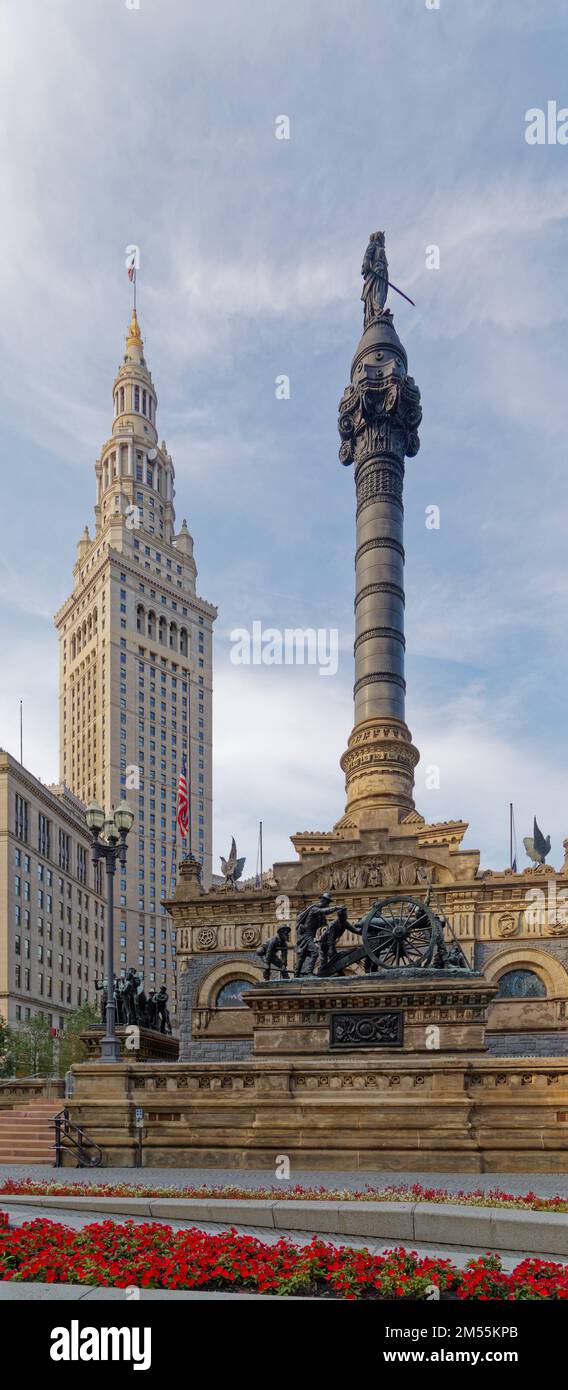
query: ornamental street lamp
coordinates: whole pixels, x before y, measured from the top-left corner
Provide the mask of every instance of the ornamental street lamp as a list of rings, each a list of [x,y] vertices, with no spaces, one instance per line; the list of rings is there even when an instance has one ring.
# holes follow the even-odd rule
[[[107,878],[107,923],[105,953],[105,960],[107,981],[106,1032],[101,1041],[101,1060],[107,1062],[120,1061],[120,1045],[116,1030],[116,1010],[114,984],[114,879],[117,859],[123,869],[127,863],[126,839],[134,820],[134,815],[126,801],[122,801],[116,810],[107,816],[95,799],[88,808],[86,814],[87,825],[91,833],[92,861],[95,867],[100,860],[105,859]]]

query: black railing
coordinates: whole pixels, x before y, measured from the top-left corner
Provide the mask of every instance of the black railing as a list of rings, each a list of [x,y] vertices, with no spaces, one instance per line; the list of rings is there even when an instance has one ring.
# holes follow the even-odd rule
[[[63,1156],[64,1152],[72,1153],[76,1158],[75,1167],[97,1167],[103,1165],[103,1154],[99,1145],[85,1134],[83,1130],[70,1120],[68,1108],[64,1108],[54,1117],[55,1139],[55,1168],[63,1167]]]

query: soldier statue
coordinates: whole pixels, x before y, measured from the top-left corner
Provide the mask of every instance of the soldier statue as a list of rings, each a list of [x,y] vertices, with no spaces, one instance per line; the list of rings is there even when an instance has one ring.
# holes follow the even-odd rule
[[[115,982],[114,993],[116,1016],[117,1026],[123,1026],[127,1023],[124,987],[124,981],[118,978]]]
[[[172,1033],[171,1022],[169,1012],[167,1008],[168,994],[166,987],[163,984],[155,995],[155,1006],[157,1013],[157,1021],[160,1033]]]
[[[385,233],[380,231],[371,234],[364,258],[361,272],[364,278],[364,284],[361,298],[364,304],[364,324],[365,328],[383,313],[388,292],[388,265],[385,248]]]
[[[95,990],[100,993],[100,1011],[101,1021],[106,1024],[106,1012],[108,1001],[108,982],[106,978],[101,980],[95,980]]]
[[[346,930],[358,930],[357,926],[353,927],[348,919],[346,906],[342,905],[336,909],[337,916],[324,930],[318,942],[322,969],[335,955],[336,943]]]
[[[156,1000],[156,992],[153,988],[148,994],[146,1006],[146,1025],[149,1029],[158,1030],[158,1014]]]
[[[141,977],[133,966],[127,970],[126,975],[122,988],[122,998],[124,1014],[124,1022],[128,1025],[140,1023],[138,1004],[138,996],[142,987]]]
[[[264,980],[270,980],[272,968],[279,971],[281,979],[289,979],[288,964],[288,952],[291,929],[289,925],[283,924],[277,928],[276,934],[258,948],[256,953],[263,962],[263,976]]]
[[[307,907],[297,918],[296,976],[313,975],[320,957],[320,951],[317,939],[317,932],[326,925],[327,916],[336,910],[331,904],[331,896],[329,892],[323,892],[318,901]]]

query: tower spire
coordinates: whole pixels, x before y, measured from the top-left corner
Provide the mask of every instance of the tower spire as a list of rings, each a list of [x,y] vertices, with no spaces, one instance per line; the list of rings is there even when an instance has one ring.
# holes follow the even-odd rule
[[[342,397],[339,410],[340,460],[344,465],[354,464],[356,491],[356,551],[354,727],[340,765],[346,774],[347,814],[358,826],[370,828],[401,819],[413,808],[414,768],[420,756],[405,722],[403,488],[405,457],[413,457],[419,450],[418,428],[422,416],[419,390],[407,370],[407,356],[395,330],[391,311],[385,307],[389,284],[384,232],[371,235],[363,263],[364,330],[352,363],[350,383]]]

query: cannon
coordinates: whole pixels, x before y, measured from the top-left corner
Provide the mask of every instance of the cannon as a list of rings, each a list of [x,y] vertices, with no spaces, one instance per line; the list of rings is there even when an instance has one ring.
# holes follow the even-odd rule
[[[334,933],[335,922],[327,929],[328,937],[327,948],[321,953],[317,975],[325,977],[343,974],[347,967],[362,962],[366,973],[373,973],[381,969],[414,969],[443,968],[468,969],[468,963],[447,921],[435,914],[429,904],[410,897],[397,896],[375,902],[369,912],[355,924],[350,923],[343,908],[338,923],[340,929]],[[339,949],[336,944],[338,938],[346,929],[361,937],[361,944]],[[451,939],[448,946],[445,937],[446,927]]]

